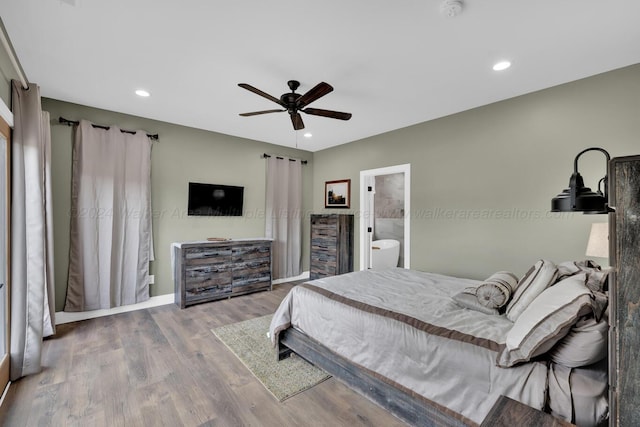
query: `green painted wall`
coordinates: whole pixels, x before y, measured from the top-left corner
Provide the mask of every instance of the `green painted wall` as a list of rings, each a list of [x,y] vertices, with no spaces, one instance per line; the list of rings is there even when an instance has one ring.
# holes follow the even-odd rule
[[[151,266],[151,274],[155,274],[155,284],[151,286],[151,296],[173,293],[173,283],[170,266],[170,243],[177,241],[201,240],[211,237],[262,237],[265,231],[264,213],[265,201],[265,160],[260,156],[264,153],[279,154],[307,160],[308,164],[303,167],[304,198],[303,209],[307,213],[312,207],[312,179],[313,153],[146,119],[44,98],[43,109],[51,113],[52,149],[52,180],[53,190],[56,299],[56,311],[62,311],[64,304],[68,271],[71,158],[73,128],[57,123],[60,116],[73,120],[86,119],[94,123],[106,125],[114,124],[123,129],[140,129],[159,134],[160,141],[154,144],[152,151],[152,202],[154,217],[155,260]],[[191,217],[186,215],[188,181],[245,186],[245,215],[241,217]],[[308,271],[309,243],[305,238],[303,249],[303,268]],[[302,235],[310,235],[306,220]]]
[[[352,213],[359,210],[359,171],[407,163],[411,163],[411,268],[480,279],[498,270],[509,270],[521,276],[537,259],[546,258],[557,261],[583,259],[591,223],[607,221],[605,215],[549,214],[550,200],[567,187],[576,154],[590,146],[604,147],[613,157],[640,153],[640,64],[556,87],[314,153],[313,186],[315,211],[323,211],[322,193],[325,181],[350,178],[352,182]],[[587,186],[596,187],[598,179],[605,175],[604,157],[599,153],[588,153],[580,159],[580,170]],[[356,265],[359,264],[359,222],[356,214]]]
[[[305,192],[304,208],[306,213],[329,211],[323,208],[324,181],[348,178],[352,179],[351,212],[356,214],[356,242],[359,242],[359,171],[407,163],[412,166],[411,203],[411,268],[481,279],[498,270],[509,270],[521,276],[536,259],[547,258],[557,261],[583,258],[591,222],[605,222],[607,217],[576,214],[552,214],[548,212],[551,198],[567,186],[575,155],[584,148],[600,145],[614,156],[638,154],[640,145],[640,64],[519,97],[318,152],[311,153],[106,111],[48,99],[43,99],[43,109],[50,111],[52,119],[56,289],[56,310],[62,310],[67,278],[72,129],[55,122],[60,115],[72,119],[85,118],[99,124],[114,124],[127,129],[143,129],[160,134],[160,142],[154,146],[152,158],[154,225],[156,260],[151,267],[157,283],[151,287],[152,296],[172,293],[173,285],[170,273],[169,248],[171,242],[217,236],[247,237],[264,235],[264,160],[259,157],[264,152],[289,155],[310,161],[304,168]],[[247,216],[241,218],[196,218],[184,216],[187,184],[189,180],[245,185]],[[588,186],[595,187],[599,178],[605,175],[604,158],[598,153],[589,153],[581,158],[580,169]],[[308,269],[309,242],[305,240],[303,251],[304,268]],[[359,263],[359,245],[356,245],[356,269]],[[305,219],[304,235],[308,235],[308,223]]]
[[[17,78],[15,71],[12,66],[8,55],[4,49],[0,47],[0,97],[7,107],[11,108],[11,79]]]
[[[4,102],[7,107],[11,108],[11,79],[18,79],[18,75],[12,65],[9,55],[4,48],[0,46],[0,99]]]

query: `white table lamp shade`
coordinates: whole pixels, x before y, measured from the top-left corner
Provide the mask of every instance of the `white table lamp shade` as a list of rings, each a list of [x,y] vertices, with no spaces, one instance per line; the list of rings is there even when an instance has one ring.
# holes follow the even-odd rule
[[[589,256],[604,258],[608,258],[609,256],[608,223],[592,223],[591,230],[586,251],[586,255]]]

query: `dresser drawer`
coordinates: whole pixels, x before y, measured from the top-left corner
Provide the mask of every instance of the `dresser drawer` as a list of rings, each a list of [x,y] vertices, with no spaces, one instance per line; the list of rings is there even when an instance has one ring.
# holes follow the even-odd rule
[[[192,283],[196,283],[200,281],[212,279],[217,276],[223,277],[230,276],[232,270],[230,262],[217,263],[212,263],[205,265],[186,265],[184,268],[184,279],[186,284]]]
[[[313,252],[313,250],[320,251],[337,251],[337,242],[334,238],[334,240],[318,238],[312,238],[311,243],[311,248]]]
[[[195,265],[214,264],[227,263],[231,261],[232,252],[231,247],[196,247],[194,248],[188,248],[184,250],[184,261],[186,265]]]
[[[312,264],[310,267],[310,272],[315,273],[327,275],[337,275],[337,263],[316,262],[312,262]]]
[[[335,250],[331,251],[332,250],[316,250],[311,252],[311,260],[312,264],[323,263],[332,263],[334,266],[337,261],[337,253]]]
[[[186,266],[185,271],[184,286],[187,297],[202,297],[228,293],[231,291],[231,286],[232,272],[229,264],[225,264],[222,269],[218,269],[217,266],[207,265],[209,266]]]
[[[311,219],[311,225],[315,228],[323,228],[330,227],[335,228],[338,223],[338,217],[335,215],[313,215]]]
[[[230,284],[214,286],[206,286],[198,288],[188,289],[190,288],[185,289],[185,297],[188,298],[189,305],[201,302],[224,298],[226,298],[230,296],[232,292],[232,288]]]
[[[233,273],[234,280],[241,277],[252,274],[263,273],[270,273],[271,269],[270,258],[259,258],[257,259],[240,261],[234,264]]]
[[[312,238],[320,237],[320,238],[324,237],[336,239],[337,237],[337,229],[334,227],[316,227],[315,229],[314,227],[312,234]]]
[[[269,288],[271,285],[271,276],[270,272],[257,272],[252,274],[246,275],[238,278],[234,278],[232,288],[232,292],[235,293],[250,289],[265,288]]]
[[[234,262],[240,260],[249,260],[257,258],[270,259],[271,254],[271,250],[270,245],[260,244],[254,244],[238,247],[234,247],[232,251],[232,255]]]

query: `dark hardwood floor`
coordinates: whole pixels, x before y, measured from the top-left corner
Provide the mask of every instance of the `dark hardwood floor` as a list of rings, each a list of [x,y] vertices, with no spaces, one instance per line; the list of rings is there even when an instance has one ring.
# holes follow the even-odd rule
[[[42,372],[22,379],[12,384],[0,409],[0,425],[5,426],[347,426],[407,426],[403,422],[333,378],[279,404],[249,371],[211,332],[212,328],[272,313],[293,284],[280,284],[270,291],[194,306],[182,311],[174,304],[57,326],[57,335],[45,341]]]

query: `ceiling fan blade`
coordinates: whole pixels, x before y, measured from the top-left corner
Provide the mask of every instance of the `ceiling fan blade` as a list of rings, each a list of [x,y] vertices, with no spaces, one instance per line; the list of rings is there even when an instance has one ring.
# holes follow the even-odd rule
[[[263,114],[279,112],[283,112],[287,110],[281,109],[271,109],[273,110],[268,110],[260,111],[245,113],[241,113],[238,115],[245,117]]]
[[[296,107],[301,108],[307,105],[321,97],[333,91],[333,87],[327,83],[321,82],[296,100]]]
[[[343,120],[348,120],[352,117],[351,113],[340,112],[336,111],[320,109],[312,108],[307,108],[301,111],[308,114],[326,117]]]
[[[238,86],[250,91],[276,103],[282,105],[280,100],[248,84],[244,83],[239,83]]]
[[[299,130],[304,129],[304,124],[301,115],[297,112],[293,113],[290,113],[292,123],[295,130]]]

